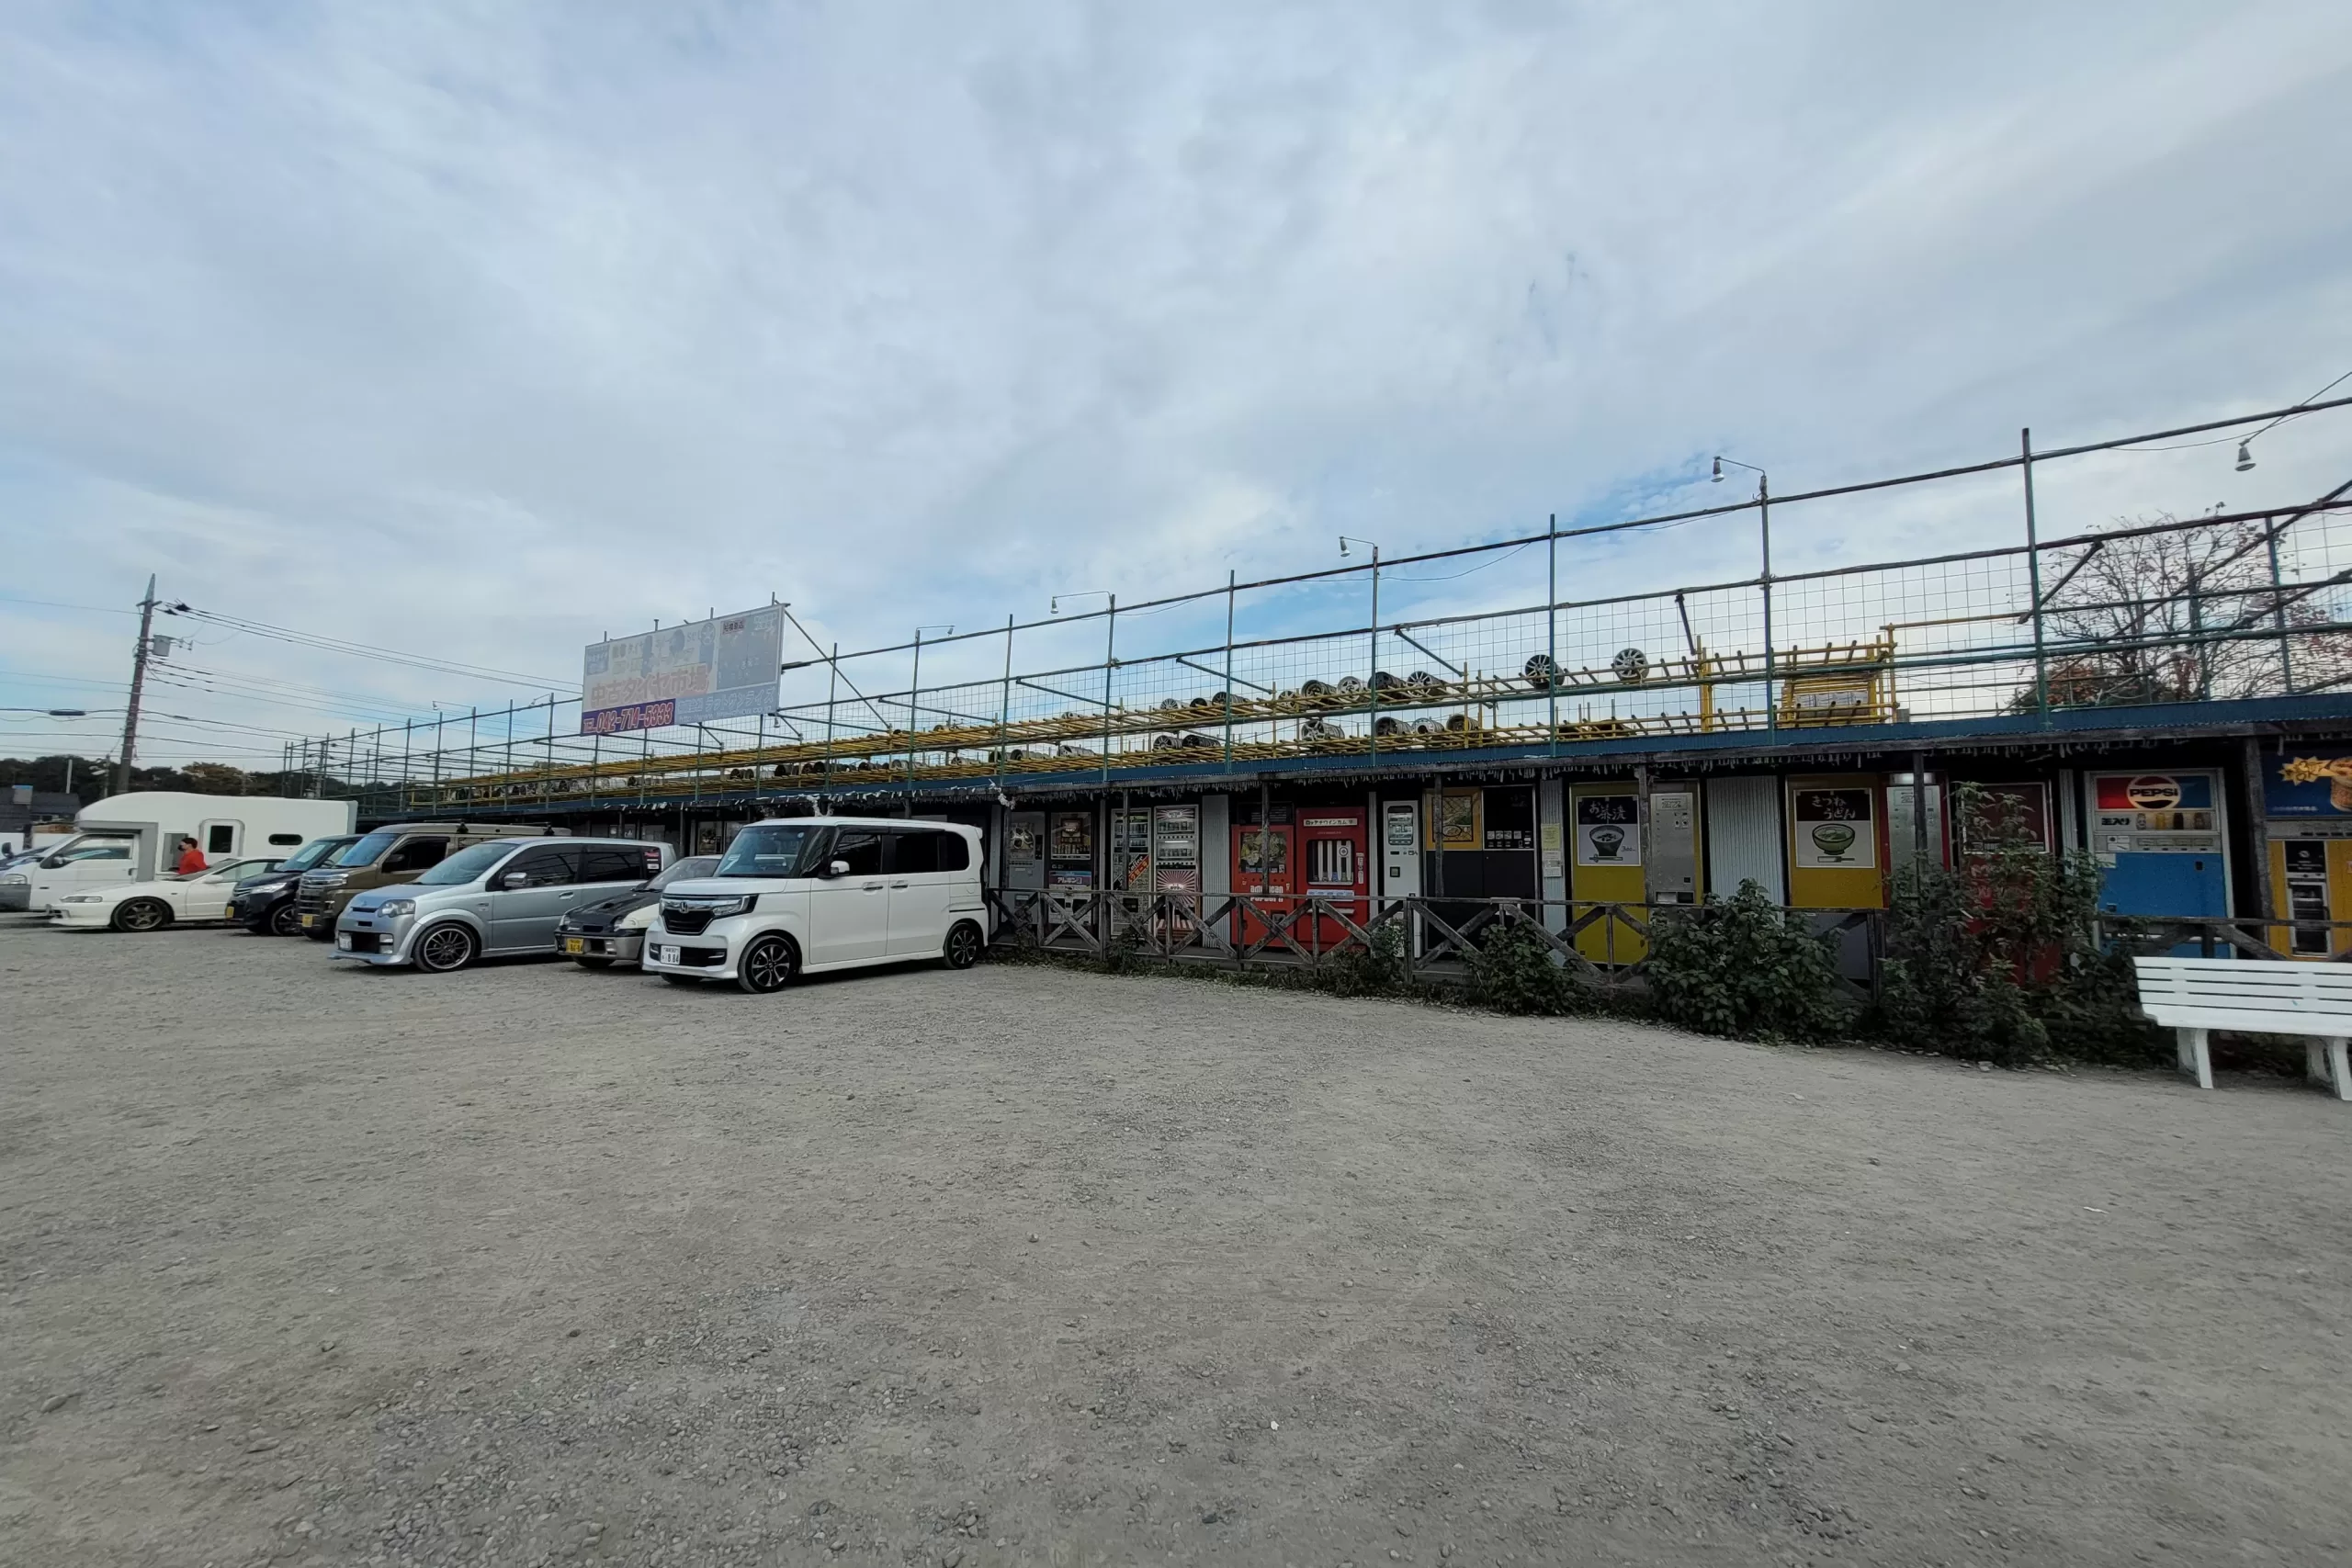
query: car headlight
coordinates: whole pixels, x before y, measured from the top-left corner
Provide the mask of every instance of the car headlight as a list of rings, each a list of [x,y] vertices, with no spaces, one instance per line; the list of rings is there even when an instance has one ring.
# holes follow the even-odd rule
[[[627,913],[615,921],[613,930],[629,931],[642,931],[649,928],[659,912],[659,905],[648,905]]]
[[[673,908],[680,914],[705,913],[712,919],[723,919],[749,912],[755,907],[758,895],[750,894],[734,897],[696,897],[689,900],[664,901],[664,910]]]
[[[74,895],[65,897],[59,901],[63,903],[85,904],[99,903],[105,901],[102,895]]]
[[[403,898],[388,900],[377,906],[374,912],[385,918],[399,918],[413,915],[415,911],[415,900]]]
[[[23,874],[9,874],[6,875],[0,875],[0,885],[19,886],[28,885],[29,880],[28,876]]]

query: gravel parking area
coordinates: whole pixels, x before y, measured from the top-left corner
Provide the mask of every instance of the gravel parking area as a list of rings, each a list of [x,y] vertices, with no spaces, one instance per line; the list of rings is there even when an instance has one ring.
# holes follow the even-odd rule
[[[873,972],[763,998],[538,963],[435,977],[334,968],[316,945],[214,931],[75,935],[10,923],[0,933],[0,1558],[19,1564],[1012,1562],[2322,1563],[2352,1550],[2346,1283],[2352,1271],[2352,1107],[2246,1079],[2206,1096],[2158,1076],[1986,1073],[1896,1054],[1773,1051],[1612,1022],[1549,1022],[1024,967]]]

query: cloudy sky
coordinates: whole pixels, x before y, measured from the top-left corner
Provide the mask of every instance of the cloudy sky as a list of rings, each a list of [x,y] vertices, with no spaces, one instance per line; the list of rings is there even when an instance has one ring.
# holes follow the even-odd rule
[[[2018,440],[2080,441],[2294,402],[2352,367],[2352,8],[2341,4],[1428,4],[535,5],[517,0],[345,6],[16,0],[0,25],[0,705],[117,707],[141,588],[220,614],[559,684],[595,637],[784,597],[819,637],[856,646],[1039,614],[1057,591],[1155,592],[1332,564],[1342,531],[1400,552],[1724,498],[1702,480],[1716,450],[1769,467],[1778,491],[2001,455]],[[309,650],[205,624],[145,755],[274,761],[281,735],[532,694],[528,684]],[[2303,498],[2348,476],[2352,423],[2314,417],[2267,436],[2256,472],[2233,474],[2226,446],[2101,460],[2052,483],[2053,525]],[[2007,538],[2013,504],[1973,491],[1790,520],[1786,566]],[[1571,585],[1653,588],[1751,565],[1746,533],[1688,529],[1563,557]],[[0,719],[0,750],[107,750],[110,722]],[[1521,585],[1473,579],[1455,591],[1521,603]],[[1321,611],[1301,599],[1261,607],[1261,626]]]

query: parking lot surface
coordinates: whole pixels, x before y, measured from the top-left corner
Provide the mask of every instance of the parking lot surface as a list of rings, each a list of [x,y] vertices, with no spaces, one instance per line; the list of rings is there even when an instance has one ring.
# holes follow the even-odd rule
[[[1775,1051],[1609,1021],[1555,1022],[1015,966],[871,972],[763,998],[536,963],[436,977],[335,968],[313,944],[213,931],[74,935],[12,922],[0,938],[0,1562],[28,1565],[266,1562],[1424,1562],[2322,1563],[2352,1548],[2346,1337],[2352,1118],[2319,1095],[2238,1081],[2204,1095],[2159,1077],[1990,1073],[1886,1053]]]

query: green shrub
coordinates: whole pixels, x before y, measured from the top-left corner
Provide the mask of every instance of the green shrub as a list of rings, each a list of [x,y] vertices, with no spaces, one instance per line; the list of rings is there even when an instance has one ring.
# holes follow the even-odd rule
[[[1366,946],[1352,947],[1328,962],[1319,972],[1320,988],[1336,995],[1358,997],[1387,997],[1409,995],[1414,990],[1406,958],[1403,931],[1393,923],[1372,930]]]
[[[1880,1032],[1908,1045],[1927,1044],[1950,1055],[2013,1065],[2053,1054],[2126,1063],[2161,1059],[2162,1037],[2135,1013],[2136,996],[2129,957],[2146,942],[2131,925],[2109,920],[2109,944],[2098,942],[2100,867],[2087,852],[2049,853],[2021,800],[1962,784],[1954,793],[1958,863],[1949,867],[1915,862],[1898,869],[1888,912],[1875,1021]]]
[[[1469,955],[1466,1000],[1508,1014],[1557,1016],[1591,1010],[1590,990],[1578,975],[1564,965],[1551,945],[1528,922],[1506,919],[1488,926]]]
[[[1774,905],[1751,879],[1730,899],[1687,909],[1658,910],[1654,915],[1645,971],[1655,1014],[1666,1021],[1700,1032],[1746,1038],[1772,1035],[1812,1040],[1835,1032],[1846,1023],[1849,1011],[1839,998],[1829,939],[1810,930],[1804,916]]]

